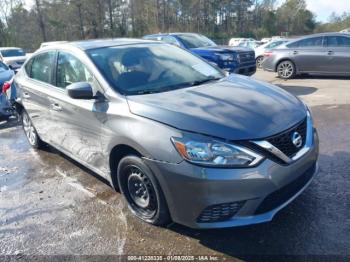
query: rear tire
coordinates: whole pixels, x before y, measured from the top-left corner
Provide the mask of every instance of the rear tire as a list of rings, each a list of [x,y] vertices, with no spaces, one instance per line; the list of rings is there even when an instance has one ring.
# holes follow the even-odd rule
[[[132,213],[145,222],[158,226],[164,226],[170,223],[171,220],[166,201],[158,182],[150,169],[143,161],[140,157],[134,156],[125,156],[120,162],[118,166],[118,183],[121,191],[125,198]]]
[[[29,143],[33,148],[40,149],[43,145],[43,143],[39,137],[39,136],[29,117],[29,116],[25,110],[23,110],[21,116],[22,123],[25,134]]]
[[[281,61],[277,66],[277,72],[279,77],[283,79],[290,79],[294,77],[295,77],[296,73],[296,68],[293,62],[289,60],[283,60],[285,61]]]
[[[257,68],[261,69],[262,67],[262,63],[264,59],[264,57],[262,56],[260,56],[256,58],[256,64]]]

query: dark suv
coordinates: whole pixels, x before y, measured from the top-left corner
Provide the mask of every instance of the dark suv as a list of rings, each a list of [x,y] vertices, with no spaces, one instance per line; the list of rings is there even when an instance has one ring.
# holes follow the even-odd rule
[[[211,40],[203,35],[191,33],[170,33],[168,34],[157,34],[144,36],[144,39],[153,40],[164,41],[164,42],[182,47],[216,65],[220,68],[230,73],[236,73],[250,76],[256,72],[255,52],[252,49],[241,47],[219,46]]]
[[[342,75],[340,76],[350,75],[350,35],[343,33],[325,33],[321,34],[315,34],[289,42],[269,51],[265,52],[265,58],[262,64],[263,69],[269,71],[277,72],[279,76],[284,79],[292,78],[296,75],[305,73],[310,74],[335,75]]]

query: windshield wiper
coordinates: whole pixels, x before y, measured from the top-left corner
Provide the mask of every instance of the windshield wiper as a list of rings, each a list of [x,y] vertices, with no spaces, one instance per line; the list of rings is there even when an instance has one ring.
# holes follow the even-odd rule
[[[172,91],[178,89],[186,87],[196,86],[199,85],[212,81],[220,80],[222,78],[218,77],[211,77],[203,80],[199,80],[191,82],[187,82],[174,85],[168,86],[164,88],[159,89],[141,90],[134,93],[133,94],[139,95],[150,94],[159,93],[168,91]]]
[[[136,92],[137,95],[148,94],[158,93],[160,91],[158,90],[141,90]]]
[[[213,78],[209,78],[202,80],[198,80],[191,83],[191,86],[196,86],[209,82],[214,81],[222,79],[218,77],[211,77]]]

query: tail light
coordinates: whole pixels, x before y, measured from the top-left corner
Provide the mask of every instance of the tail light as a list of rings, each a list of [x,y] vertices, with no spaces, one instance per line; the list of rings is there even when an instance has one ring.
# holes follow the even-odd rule
[[[7,81],[5,82],[4,83],[2,87],[2,93],[5,93],[11,86],[11,82]]]
[[[271,51],[265,51],[264,54],[265,57],[269,57],[272,56],[273,52]]]

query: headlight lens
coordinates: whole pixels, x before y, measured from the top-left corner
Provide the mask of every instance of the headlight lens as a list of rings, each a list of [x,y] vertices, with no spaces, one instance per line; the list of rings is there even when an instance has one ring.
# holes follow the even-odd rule
[[[190,139],[182,138],[177,138],[173,137],[172,141],[175,147],[181,156],[185,159],[191,162],[199,164],[215,166],[247,167],[256,165],[258,163],[263,159],[263,157],[249,149],[237,145],[225,143],[218,141],[213,140],[209,141],[195,141]]]
[[[220,60],[227,61],[234,61],[235,59],[234,55],[232,54],[226,53],[228,54],[223,53],[225,54],[220,53],[216,53],[216,54],[219,58]]]

